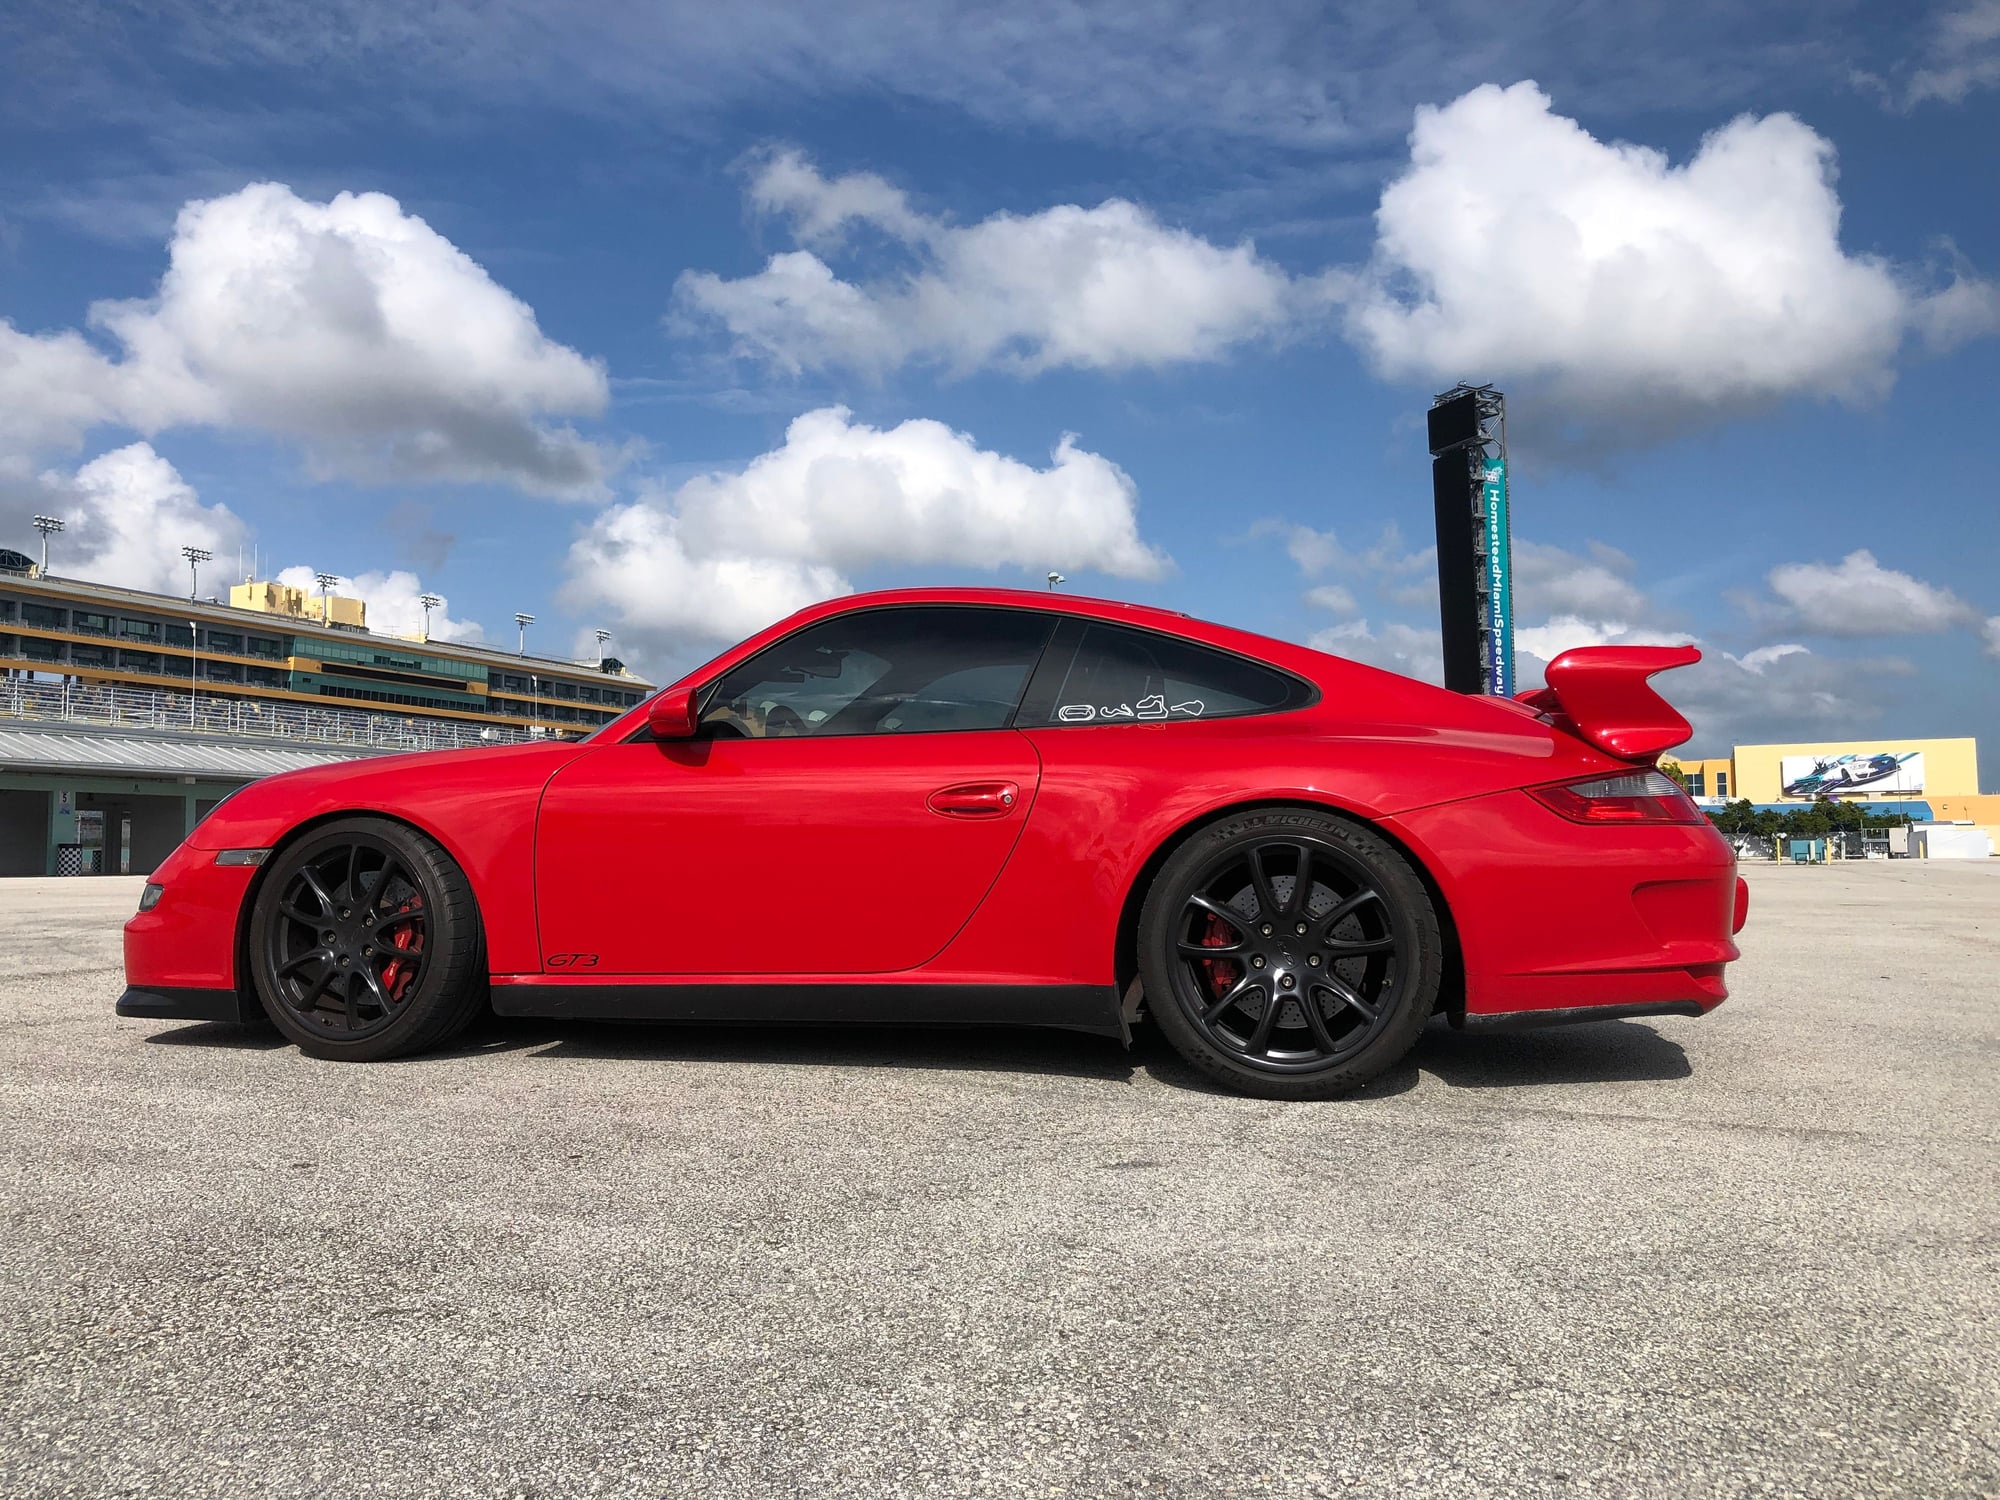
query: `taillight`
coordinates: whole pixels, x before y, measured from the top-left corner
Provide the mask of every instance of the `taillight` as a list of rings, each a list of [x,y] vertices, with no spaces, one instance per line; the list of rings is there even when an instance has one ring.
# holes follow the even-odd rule
[[[1528,793],[1557,814],[1573,822],[1589,824],[1669,824],[1696,825],[1704,821],[1703,813],[1675,781],[1658,771],[1646,771],[1532,789]]]

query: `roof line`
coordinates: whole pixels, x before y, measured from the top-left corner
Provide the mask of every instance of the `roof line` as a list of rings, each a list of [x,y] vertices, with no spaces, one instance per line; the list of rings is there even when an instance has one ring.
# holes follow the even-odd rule
[[[247,622],[265,622],[270,628],[322,639],[390,643],[409,648],[427,648],[444,655],[461,655],[482,660],[560,667],[591,677],[612,681],[628,680],[642,687],[654,685],[629,671],[623,675],[601,672],[591,661],[524,653],[509,653],[498,647],[480,644],[404,637],[366,629],[341,629],[302,618],[235,606],[215,598],[193,599],[54,575],[0,574],[0,587],[11,584],[41,587],[54,594],[143,602],[146,608],[169,614],[191,612],[207,620],[219,619],[248,628]]]

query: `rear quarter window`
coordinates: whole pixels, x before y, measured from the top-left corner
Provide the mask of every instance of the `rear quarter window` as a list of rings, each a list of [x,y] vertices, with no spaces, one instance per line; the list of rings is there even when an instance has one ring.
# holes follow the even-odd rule
[[[1050,696],[1025,706],[1019,722],[1024,728],[1130,722],[1182,722],[1279,712],[1308,705],[1316,695],[1310,684],[1268,665],[1154,632],[1092,622],[1088,624],[1064,675]]]

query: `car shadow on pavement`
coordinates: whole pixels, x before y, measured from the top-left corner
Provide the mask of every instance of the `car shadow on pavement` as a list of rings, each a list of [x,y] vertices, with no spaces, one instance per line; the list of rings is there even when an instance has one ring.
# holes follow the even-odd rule
[[[193,1046],[245,1050],[273,1050],[291,1045],[288,1039],[268,1024],[245,1025],[222,1022],[206,1022],[192,1025],[182,1025],[145,1037],[147,1044],[166,1046]]]
[[[1608,1021],[1517,1032],[1485,1033],[1455,1031],[1440,1023],[1428,1028],[1404,1065],[1458,1088],[1502,1088],[1564,1084],[1665,1081],[1691,1077],[1693,1068],[1682,1045],[1648,1025],[1629,1021]]]
[[[1134,1070],[1134,1060],[1114,1040],[1058,1030],[993,1026],[743,1026],[723,1024],[616,1023],[489,1018],[478,1023],[459,1045],[433,1058],[532,1049],[547,1057],[878,1068],[1008,1072],[1126,1081]]]
[[[1006,1072],[1127,1082],[1140,1072],[1169,1087],[1220,1095],[1232,1094],[1183,1061],[1152,1024],[1138,1026],[1129,1052],[1110,1039],[1050,1029],[922,1026],[737,1026],[722,1024],[617,1023],[503,1018],[487,1015],[450,1048],[393,1060],[389,1065],[417,1066],[490,1054],[530,1051],[551,1058],[916,1069],[944,1072]],[[1427,1073],[1450,1087],[1482,1089],[1591,1083],[1665,1081],[1690,1077],[1693,1070],[1683,1046],[1645,1024],[1617,1021],[1513,1033],[1459,1032],[1438,1021],[1427,1029],[1407,1058],[1345,1098],[1356,1103],[1399,1095],[1416,1087]],[[204,1023],[171,1028],[145,1038],[154,1044],[270,1051],[290,1044],[273,1027]]]

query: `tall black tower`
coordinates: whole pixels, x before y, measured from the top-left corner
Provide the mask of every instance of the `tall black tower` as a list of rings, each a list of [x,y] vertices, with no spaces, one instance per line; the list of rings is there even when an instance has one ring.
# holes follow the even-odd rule
[[[1443,660],[1445,685],[1454,692],[1513,694],[1510,531],[1507,498],[1504,396],[1492,386],[1459,386],[1436,397],[1428,413],[1428,446],[1433,458],[1433,484]]]

